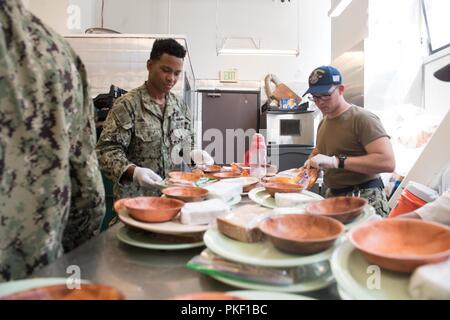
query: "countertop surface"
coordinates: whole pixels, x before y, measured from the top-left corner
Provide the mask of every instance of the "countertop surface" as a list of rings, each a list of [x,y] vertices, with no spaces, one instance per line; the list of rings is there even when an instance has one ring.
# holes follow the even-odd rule
[[[191,270],[185,267],[186,263],[194,256],[199,254],[205,247],[193,249],[174,251],[152,250],[133,247],[119,241],[116,236],[117,232],[123,227],[123,223],[119,223],[87,242],[73,251],[63,256],[55,262],[37,272],[33,277],[70,277],[73,272],[71,266],[79,266],[81,279],[112,286],[120,290],[127,299],[138,300],[158,300],[170,298],[175,295],[206,291],[232,291],[241,289],[225,285],[206,275]],[[335,283],[329,287],[318,291],[303,293],[301,295],[323,300],[340,299]],[[244,198],[239,205],[250,204],[251,200]]]

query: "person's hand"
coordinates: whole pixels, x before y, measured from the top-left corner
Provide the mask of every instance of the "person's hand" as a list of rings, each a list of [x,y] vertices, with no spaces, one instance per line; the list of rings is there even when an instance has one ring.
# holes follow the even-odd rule
[[[333,156],[331,157],[320,154],[318,154],[305,162],[304,166],[308,169],[312,167],[314,168],[321,169],[327,169],[338,168],[338,160],[337,158]]]
[[[192,151],[191,150],[190,156],[191,158],[198,168],[203,169],[201,168],[205,169],[209,166],[213,165],[214,164],[214,160],[206,151],[197,149]]]
[[[139,167],[135,167],[133,175],[133,182],[138,184],[139,186],[144,187],[151,188],[155,186],[158,183],[162,181],[162,179],[160,176],[150,169],[146,168]]]

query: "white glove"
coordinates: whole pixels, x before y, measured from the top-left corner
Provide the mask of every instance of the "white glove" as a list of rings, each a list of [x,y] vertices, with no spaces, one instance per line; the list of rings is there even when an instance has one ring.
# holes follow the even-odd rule
[[[146,187],[150,188],[156,186],[154,185],[162,181],[162,179],[160,176],[150,169],[147,168],[137,167],[134,170],[133,178],[133,182],[137,183],[138,185],[142,187]]]
[[[190,151],[190,156],[193,161],[196,165],[197,167],[207,169],[205,168],[214,164],[214,161],[212,157],[206,151],[198,149]]]
[[[327,169],[338,168],[338,160],[337,158],[333,156],[331,157],[320,154],[319,154],[306,161],[304,165],[307,168],[311,168],[311,167],[319,169]]]

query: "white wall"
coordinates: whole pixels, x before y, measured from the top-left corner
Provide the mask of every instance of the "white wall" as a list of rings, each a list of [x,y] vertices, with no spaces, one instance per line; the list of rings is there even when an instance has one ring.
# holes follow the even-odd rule
[[[66,34],[70,32],[67,26],[67,9],[69,5],[69,0],[27,0],[23,1],[22,1],[26,8],[38,17],[47,24],[53,29],[57,32],[61,34]]]
[[[332,19],[332,62],[344,68],[344,76],[353,87],[350,96],[355,96],[357,102],[358,90],[364,97],[362,104],[368,109],[381,113],[384,109],[406,104],[423,107],[423,80],[422,67],[426,51],[426,46],[422,39],[423,31],[422,19],[419,0],[355,0],[349,6],[339,17]],[[363,87],[357,87],[358,83],[362,84],[361,79],[363,79]],[[333,5],[338,0],[331,0]]]
[[[440,81],[434,77],[434,72],[446,65],[450,63],[450,48],[449,48],[437,53],[426,60],[424,68],[424,83],[425,81],[424,92],[425,110],[430,113],[442,119],[450,109],[450,83]]]
[[[123,0],[109,0],[105,2],[104,27],[116,30],[123,33],[139,33],[148,34],[163,33],[181,34],[187,36],[195,73],[198,79],[218,79],[220,69],[238,68],[241,80],[263,80],[266,74],[275,73],[281,81],[287,83],[300,94],[306,89],[309,73],[317,66],[330,63],[330,47],[331,37],[330,20],[327,14],[330,7],[330,0],[293,0],[283,3],[278,0],[220,0],[218,19],[216,19],[216,0],[130,0],[125,3]],[[43,10],[38,9],[43,0],[28,0],[37,13],[46,21],[53,21],[57,31],[61,33],[79,33],[90,27],[100,27],[100,0],[64,0],[65,4],[78,5],[81,9],[81,28],[71,31],[63,27],[67,18],[66,9],[63,4]],[[299,38],[300,44],[300,53],[299,57],[217,56],[216,47],[224,38],[232,36],[251,36],[261,41],[261,47],[269,49],[296,49]],[[235,41],[227,45],[239,45]],[[48,4],[57,2],[47,0]]]
[[[156,0],[150,1],[138,0],[128,1],[126,15],[124,14],[122,1],[117,0],[109,0],[105,11],[105,26],[126,33],[170,33],[187,35],[196,76],[200,79],[217,79],[219,71],[226,68],[238,68],[241,80],[262,80],[267,73],[276,73],[283,82],[291,83],[301,91],[305,86],[310,71],[319,65],[329,63],[330,59],[330,21],[327,15],[331,0],[293,0],[284,4],[270,0],[219,0],[219,13],[216,18],[216,1],[206,0],[171,0],[170,26],[168,22],[168,0]],[[300,41],[300,57],[217,56],[216,47],[224,38],[231,36],[250,36],[261,40],[261,47],[271,49],[296,49],[298,36]],[[228,42],[229,45],[243,45],[244,42]],[[299,10],[300,20],[297,25],[297,10]]]
[[[369,0],[369,35],[365,45],[365,105],[368,109],[377,110],[391,109],[396,106],[408,104],[423,108],[423,77],[422,68],[425,56],[427,55],[425,43],[422,38],[422,18],[419,0],[398,0],[394,1],[384,0]]]
[[[332,34],[331,35],[331,49],[332,65],[338,68],[341,72],[343,76],[345,87],[345,97],[348,102],[364,107],[364,71],[365,57],[364,52],[365,40],[368,35],[368,12],[369,0],[358,0],[352,2],[341,14],[340,16],[332,18],[331,23]],[[334,8],[340,0],[332,0],[331,5]]]
[[[331,44],[331,60],[333,61],[337,59],[357,45],[368,36],[368,12],[369,0],[354,0],[342,13],[340,16],[332,18],[331,23],[332,23]],[[331,5],[333,8],[340,0],[332,0]]]

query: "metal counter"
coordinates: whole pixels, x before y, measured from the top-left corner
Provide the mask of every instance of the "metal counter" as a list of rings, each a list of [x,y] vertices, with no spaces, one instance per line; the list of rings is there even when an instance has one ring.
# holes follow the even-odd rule
[[[80,268],[82,279],[109,285],[118,289],[125,295],[126,299],[141,300],[165,299],[178,294],[206,291],[223,291],[242,290],[223,284],[206,275],[188,269],[184,266],[192,257],[199,254],[204,248],[175,251],[167,251],[143,249],[130,246],[122,243],[116,238],[116,234],[123,225],[120,223],[92,239],[73,251],[63,256],[55,262],[34,274],[35,277],[69,277],[72,273],[65,272],[69,266],[75,265]],[[302,295],[325,300],[340,299],[335,283],[328,288],[313,292],[302,293]],[[241,205],[251,201],[245,198]]]

